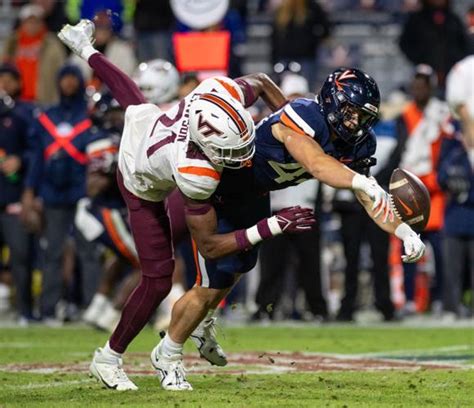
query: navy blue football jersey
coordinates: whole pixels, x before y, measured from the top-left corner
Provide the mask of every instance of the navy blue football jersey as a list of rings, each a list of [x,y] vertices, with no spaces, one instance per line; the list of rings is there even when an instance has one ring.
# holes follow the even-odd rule
[[[364,159],[369,159],[375,153],[376,145],[375,135],[371,132],[363,142],[355,146],[343,143],[337,144],[331,141],[330,131],[320,106],[315,99],[299,98],[288,103],[285,107],[262,120],[256,127],[256,151],[250,167],[239,170],[224,171],[216,195],[236,195],[251,191],[264,192],[282,189],[293,186],[312,178],[305,170],[289,153],[283,144],[272,135],[272,126],[277,123],[282,123],[305,137],[312,137],[321,146],[324,151],[350,167],[355,166],[355,170],[360,171],[359,164],[370,165],[368,162],[364,164]]]

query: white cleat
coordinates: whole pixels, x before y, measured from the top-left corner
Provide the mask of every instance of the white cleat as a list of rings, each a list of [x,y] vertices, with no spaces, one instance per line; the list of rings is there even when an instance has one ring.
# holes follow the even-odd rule
[[[80,56],[81,56],[82,51],[85,47],[92,46],[93,42],[93,37],[95,30],[95,26],[93,22],[86,19],[82,19],[79,23],[75,25],[71,25],[67,24],[62,28],[58,34],[59,39],[75,53]]]
[[[102,348],[98,348],[95,352],[94,356],[89,368],[91,376],[95,377],[99,381],[108,388],[119,391],[138,390],[138,388],[127,376],[122,367],[122,358],[117,358],[105,357],[102,352]]]
[[[216,316],[203,321],[193,332],[190,337],[198,349],[201,356],[213,365],[219,366],[223,366],[227,365],[227,359],[226,355],[216,339]]]
[[[159,377],[162,388],[166,390],[177,391],[192,391],[193,389],[190,383],[186,379],[182,353],[170,356],[161,355],[161,342],[151,351],[151,363],[156,370]]]

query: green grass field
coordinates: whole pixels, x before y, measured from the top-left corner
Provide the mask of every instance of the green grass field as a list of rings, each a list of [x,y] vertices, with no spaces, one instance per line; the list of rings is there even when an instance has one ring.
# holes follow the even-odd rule
[[[205,407],[399,407],[441,406],[446,407],[474,407],[474,330],[467,328],[358,327],[354,326],[226,328],[220,336],[222,343],[232,360],[225,369],[211,368],[195,359],[186,363],[190,370],[189,379],[194,388],[193,392],[177,393],[163,391],[152,374],[147,355],[159,338],[150,330],[144,330],[131,346],[125,358],[125,368],[141,390],[137,392],[119,393],[105,389],[87,376],[87,366],[94,348],[103,344],[108,336],[87,328],[78,326],[59,329],[36,328],[24,329],[0,329],[0,407],[114,407],[118,406]],[[284,352],[307,353],[312,359],[308,365],[303,364],[307,356],[300,354],[289,354]],[[239,359],[251,355],[253,360]],[[315,357],[310,353],[323,353]]]

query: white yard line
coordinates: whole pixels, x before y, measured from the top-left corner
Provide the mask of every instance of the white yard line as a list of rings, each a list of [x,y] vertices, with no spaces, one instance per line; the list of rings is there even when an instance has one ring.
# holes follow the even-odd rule
[[[38,389],[54,387],[62,387],[72,385],[78,385],[82,384],[95,382],[97,380],[91,379],[83,379],[81,380],[58,381],[54,382],[46,382],[36,383],[32,382],[27,384],[15,385],[3,385],[2,388],[16,390],[23,390]]]

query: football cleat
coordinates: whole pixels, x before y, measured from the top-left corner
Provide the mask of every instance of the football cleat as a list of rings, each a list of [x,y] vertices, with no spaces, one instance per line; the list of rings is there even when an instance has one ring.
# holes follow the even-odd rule
[[[183,362],[183,358],[182,354],[176,354],[171,356],[167,356],[161,353],[161,347],[162,341],[151,351],[151,363],[156,370],[159,377],[162,388],[166,390],[177,391],[192,391],[193,389],[190,383],[186,380],[185,369]]]
[[[92,46],[93,42],[93,37],[95,30],[95,26],[93,22],[86,19],[82,19],[78,24],[71,26],[73,25],[66,24],[61,30],[58,34],[59,39],[67,46],[77,55],[82,56],[82,52],[84,48]]]
[[[96,327],[102,330],[108,331],[112,333],[117,326],[120,320],[121,316],[121,312],[113,307],[111,303],[105,307],[102,313],[97,319],[95,323]]]
[[[227,359],[226,355],[216,339],[216,316],[202,321],[190,336],[197,348],[202,358],[206,359],[210,364],[218,366],[223,366],[227,365]]]
[[[94,377],[109,389],[113,389],[120,391],[137,390],[138,388],[127,376],[122,367],[122,359],[117,357],[104,356],[103,350],[99,348],[95,351],[94,356],[89,368],[90,375]]]
[[[81,319],[88,324],[95,326],[98,320],[104,311],[108,306],[110,302],[104,295],[100,294],[95,294],[91,302],[85,311]]]

